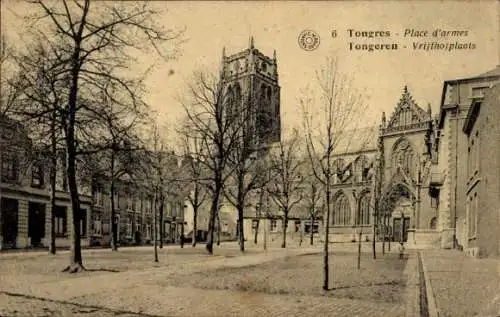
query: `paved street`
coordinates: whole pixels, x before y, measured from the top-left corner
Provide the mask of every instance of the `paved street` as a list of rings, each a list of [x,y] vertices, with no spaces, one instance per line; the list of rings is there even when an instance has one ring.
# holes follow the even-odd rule
[[[435,299],[436,309],[440,317],[467,317],[471,316],[492,317],[496,317],[500,316],[500,259],[491,258],[479,259],[468,257],[463,253],[455,250],[425,250],[421,252],[424,264],[432,287],[432,291]]]
[[[347,251],[354,246],[338,245],[339,253],[334,255],[331,266],[335,272],[334,284],[339,288],[323,295],[320,283],[309,283],[316,271],[321,275],[321,263],[311,269],[321,257],[316,254],[322,250],[316,247],[291,248],[284,250],[272,246],[266,252],[249,244],[248,250],[243,256],[239,252],[236,244],[227,243],[216,249],[214,257],[206,255],[202,246],[194,249],[189,246],[182,250],[177,246],[168,246],[160,251],[160,264],[152,262],[152,247],[124,248],[117,252],[106,250],[83,251],[87,267],[90,271],[75,276],[58,272],[66,264],[68,253],[62,252],[54,257],[43,253],[3,254],[0,264],[0,316],[214,316],[402,316],[414,309],[416,294],[415,274],[416,270],[416,257],[412,254],[406,264],[401,264],[393,270],[389,267],[379,274],[371,270],[383,270],[383,259],[395,264],[396,254],[388,254],[376,262],[369,259],[369,253],[363,254],[361,275],[355,278],[355,253]],[[231,284],[232,278],[220,279],[216,276],[231,276],[240,280],[258,280],[258,275],[265,275],[273,266],[288,271],[295,277],[290,284],[300,286],[286,290],[289,284],[281,283],[287,275],[277,276],[278,280],[269,282],[279,290],[275,293],[256,287],[250,287],[244,291]],[[360,280],[370,276],[377,276],[372,284],[361,285]],[[372,292],[361,288],[371,288],[379,297],[362,297]],[[277,274],[270,272],[266,278],[272,278]],[[352,295],[351,291],[359,293],[357,298]],[[384,283],[383,278],[390,279],[389,283]],[[199,278],[199,285],[192,282]]]

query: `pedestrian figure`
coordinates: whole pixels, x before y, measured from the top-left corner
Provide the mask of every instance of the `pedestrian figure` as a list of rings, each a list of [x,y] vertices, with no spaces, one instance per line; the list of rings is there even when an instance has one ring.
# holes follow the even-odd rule
[[[405,258],[404,257],[404,246],[403,242],[400,242],[399,247],[398,245],[399,257],[401,259]]]

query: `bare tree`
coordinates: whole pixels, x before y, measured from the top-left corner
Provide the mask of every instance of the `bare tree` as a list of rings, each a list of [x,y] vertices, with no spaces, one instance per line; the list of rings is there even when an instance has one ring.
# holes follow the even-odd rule
[[[47,153],[50,158],[50,205],[51,211],[49,252],[54,255],[56,251],[55,237],[56,178],[59,154],[64,147],[63,142],[62,111],[64,107],[62,103],[65,99],[64,86],[67,82],[65,77],[58,75],[62,68],[57,65],[57,59],[39,41],[35,41],[30,47],[27,54],[20,54],[15,56],[16,64],[18,70],[16,78],[12,79],[9,83],[13,90],[22,92],[18,98],[20,105],[19,109],[14,110],[15,115],[31,126],[37,126],[30,133],[35,143],[42,146],[41,151]]]
[[[212,255],[217,216],[225,185],[230,176],[229,165],[230,156],[240,139],[240,131],[244,126],[232,116],[227,115],[227,110],[231,107],[225,83],[225,76],[223,72],[216,76],[201,72],[197,72],[194,76],[193,82],[188,85],[188,96],[181,101],[187,117],[187,123],[183,135],[193,134],[199,136],[201,141],[203,157],[199,160],[204,166],[208,172],[207,181],[207,187],[212,195],[206,250]]]
[[[204,184],[206,171],[203,164],[199,160],[203,158],[202,148],[203,150],[203,144],[201,143],[201,139],[194,136],[184,136],[184,160],[183,164],[185,175],[184,182],[190,190],[189,194],[186,196],[193,209],[193,222],[192,243],[192,247],[196,246],[197,241],[198,219],[198,213],[200,208],[207,199],[207,191]]]
[[[78,110],[77,102],[80,95],[92,95],[95,89],[101,90],[103,79],[122,88],[126,93],[125,99],[134,104],[142,104],[142,92],[140,88],[143,79],[125,75],[123,71],[134,59],[130,53],[130,49],[146,51],[151,48],[162,56],[164,50],[160,45],[177,38],[179,33],[162,29],[156,22],[157,12],[148,8],[146,3],[132,5],[128,4],[100,4],[94,7],[89,0],[81,2],[72,2],[65,0],[49,4],[40,0],[30,1],[39,6],[41,14],[31,17],[40,31],[34,34],[46,41],[46,45],[55,51],[61,64],[65,65],[65,71],[69,78],[67,106],[65,112],[64,126],[67,157],[67,175],[73,213],[73,226],[71,246],[71,263],[65,270],[73,273],[84,270],[81,253],[79,220],[80,203],[76,175],[76,163],[77,147],[75,135],[75,129]]]
[[[303,114],[303,120],[306,137],[307,152],[314,176],[322,185],[325,191],[326,213],[324,217],[324,233],[323,270],[324,274],[323,289],[329,290],[329,230],[331,211],[331,194],[333,177],[336,172],[333,157],[340,141],[345,137],[344,132],[348,129],[356,126],[361,118],[365,106],[359,93],[354,89],[351,81],[339,71],[336,60],[329,58],[321,69],[317,71],[317,80],[313,90],[305,91],[299,99]]]
[[[238,217],[238,235],[240,251],[244,252],[244,245],[245,241],[244,234],[244,210],[248,206],[251,193],[265,185],[263,181],[266,171],[262,155],[264,150],[259,151],[253,141],[255,136],[247,133],[248,129],[241,129],[240,141],[236,143],[231,153],[228,166],[230,176],[224,190],[225,198],[237,209]],[[244,109],[245,113],[251,111],[250,109]]]
[[[305,175],[304,180],[304,197],[306,201],[306,206],[310,220],[310,245],[314,245],[314,224],[320,217],[320,213],[317,211],[320,210],[320,203],[322,200],[322,188],[321,183],[318,182],[311,173],[309,165],[305,164],[308,168],[307,172],[310,172]]]
[[[278,152],[271,154],[270,159],[272,179],[268,187],[269,194],[282,212],[283,230],[283,239],[281,247],[286,248],[286,235],[290,211],[301,201],[303,195],[302,188],[302,180],[301,167],[303,162],[299,157],[299,144],[298,131],[294,130],[292,136],[287,140],[281,140],[278,144]]]

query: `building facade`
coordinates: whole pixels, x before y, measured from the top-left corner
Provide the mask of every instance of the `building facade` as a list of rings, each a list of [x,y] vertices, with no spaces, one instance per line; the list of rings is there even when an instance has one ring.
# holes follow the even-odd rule
[[[179,243],[183,227],[187,223],[184,216],[185,210],[185,193],[180,189],[182,185],[172,181],[163,194],[164,199],[156,199],[150,184],[137,175],[133,177],[127,173],[114,180],[114,195],[115,221],[117,228],[117,242],[121,245],[130,245],[149,244],[154,242],[154,210],[157,210],[157,240],[161,240],[165,243]],[[91,245],[110,245],[112,229],[111,209],[111,179],[105,175],[94,175],[92,190],[92,208]],[[173,153],[164,153],[165,170],[168,174],[182,168],[179,158]]]
[[[438,230],[441,235],[441,247],[450,248],[469,249],[469,242],[474,240],[469,234],[469,223],[467,206],[470,205],[470,197],[468,198],[470,179],[469,164],[471,160],[470,151],[474,151],[478,148],[470,143],[475,139],[464,132],[463,127],[468,121],[469,113],[473,104],[483,99],[486,92],[500,81],[500,66],[488,72],[474,77],[444,81],[436,137],[436,149],[439,154],[433,166],[433,179],[432,186],[439,196],[439,213]],[[483,138],[488,139],[486,135],[495,133],[495,129],[482,130]],[[475,248],[470,253],[476,255],[477,249],[472,242],[471,248]],[[474,166],[480,160],[475,158]],[[488,149],[488,156],[493,149]],[[489,102],[494,104],[494,100]]]
[[[485,90],[483,96],[473,101],[469,109],[463,129],[468,141],[467,164],[467,181],[465,191],[466,199],[465,229],[464,250],[472,256],[500,256],[500,176],[500,128],[497,122],[500,122],[500,84],[498,83],[490,89]]]
[[[23,126],[15,120],[2,116],[0,120],[0,163],[1,168],[0,191],[0,249],[24,248],[48,246],[50,242],[50,237],[52,210],[50,200],[51,193],[49,176],[50,172],[50,155],[32,143]],[[55,202],[55,230],[57,247],[69,247],[71,239],[73,214],[65,174],[65,163],[64,156],[61,152],[57,159],[57,164]],[[79,182],[80,204],[80,227],[82,246],[90,245],[90,225],[92,200],[90,187],[90,183],[80,178]]]

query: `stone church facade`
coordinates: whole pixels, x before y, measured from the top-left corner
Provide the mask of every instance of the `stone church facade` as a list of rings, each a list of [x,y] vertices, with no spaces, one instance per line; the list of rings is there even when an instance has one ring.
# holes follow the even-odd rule
[[[488,254],[498,252],[498,247],[478,231],[493,232],[496,227],[479,215],[480,211],[477,206],[488,206],[495,217],[490,215],[489,219],[496,219],[499,206],[490,199],[476,203],[475,187],[481,180],[469,168],[473,157],[471,153],[476,136],[472,127],[477,114],[471,113],[471,106],[477,98],[473,95],[488,90],[500,80],[500,74],[498,66],[494,71],[470,78],[446,81],[443,87],[442,100],[438,114],[433,115],[430,104],[422,108],[405,85],[392,113],[387,117],[383,112],[379,127],[370,127],[345,132],[344,138],[350,140],[348,146],[340,143],[334,156],[336,173],[332,187],[332,213],[329,224],[324,223],[324,205],[314,223],[309,222],[306,204],[299,204],[286,225],[288,236],[293,240],[295,236],[303,236],[306,230],[317,232],[320,237],[326,225],[330,227],[330,241],[336,242],[369,241],[373,239],[398,242],[403,241],[411,248],[426,248],[431,247],[463,249],[472,255],[481,254],[480,246],[484,244]],[[223,53],[222,66],[223,83],[230,100],[229,114],[233,106],[249,108],[252,114],[246,124],[246,131],[254,135],[263,150],[257,152],[264,158],[273,148],[273,144],[280,141],[281,132],[280,111],[280,89],[276,53],[271,57],[265,55],[255,48],[252,37],[247,49],[229,56]],[[279,239],[283,226],[278,208],[271,203],[269,197],[264,197],[263,202],[268,201],[265,216],[255,208],[262,205],[256,203],[245,210],[244,225],[245,239],[252,240],[266,231],[268,240]],[[491,162],[486,159],[475,158],[474,162],[489,166]],[[489,141],[493,132],[481,130],[481,134],[488,135]],[[474,153],[482,157],[476,146]],[[498,235],[493,235],[494,239],[500,240]]]
[[[432,148],[432,143],[435,125],[431,114],[430,107],[426,110],[422,109],[413,98],[405,86],[402,95],[388,121],[384,113],[379,127],[365,128],[349,132],[357,134],[355,138],[345,137],[349,139],[367,140],[352,144],[348,148],[340,146],[341,151],[336,156],[335,164],[337,171],[333,187],[333,213],[330,225],[331,241],[338,242],[356,241],[361,231],[362,239],[366,241],[372,240],[374,235],[379,240],[404,241],[411,245],[427,246],[436,243],[438,236],[436,231],[437,215],[437,199],[430,187],[430,168],[432,159],[435,155]],[[374,212],[375,205],[378,212]]]

